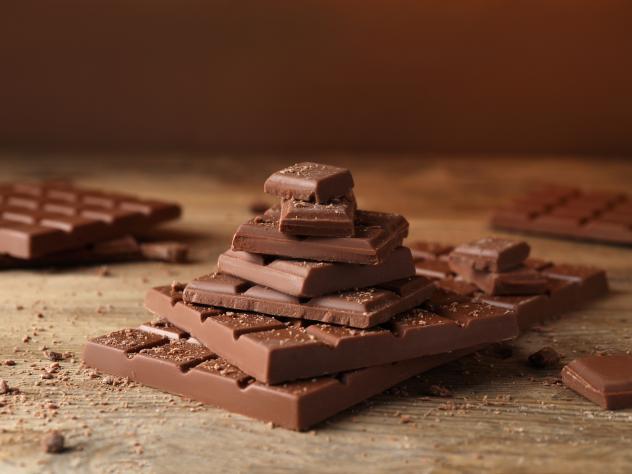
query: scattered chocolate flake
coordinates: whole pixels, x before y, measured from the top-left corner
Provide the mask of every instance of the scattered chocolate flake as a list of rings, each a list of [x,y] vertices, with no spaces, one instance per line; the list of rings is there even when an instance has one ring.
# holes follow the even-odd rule
[[[540,369],[545,368],[553,367],[558,365],[560,361],[561,357],[553,348],[549,347],[545,347],[532,354],[528,358],[528,362],[530,366]]]
[[[20,311],[24,309],[24,306],[19,304],[17,305],[16,305],[15,309],[18,311]]]
[[[31,340],[31,337],[28,335],[27,335],[22,338],[22,342],[27,343]]]
[[[4,379],[0,379],[0,394],[7,394],[11,392],[11,389],[8,384]]]
[[[502,342],[498,343],[495,343],[485,348],[482,352],[486,355],[497,358],[501,359],[505,359],[509,358],[513,356],[513,346],[507,343]]]
[[[8,359],[3,361],[3,364],[7,366],[15,366],[16,364],[16,362],[15,361],[11,359]]]
[[[38,319],[42,319],[44,318],[44,314],[40,312],[39,311],[36,315],[36,316]]]
[[[65,439],[63,435],[58,431],[51,431],[43,437],[40,444],[43,451],[47,453],[56,454],[60,453],[64,451],[64,447]]]

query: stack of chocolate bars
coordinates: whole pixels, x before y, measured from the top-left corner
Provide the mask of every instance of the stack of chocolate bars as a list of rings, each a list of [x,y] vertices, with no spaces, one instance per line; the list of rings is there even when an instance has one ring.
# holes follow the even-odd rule
[[[273,174],[265,183],[265,191],[281,198],[281,203],[236,229],[231,248],[219,256],[218,271],[184,283],[148,290],[144,306],[160,319],[133,329],[126,329],[90,340],[84,351],[85,364],[107,373],[296,430],[304,430],[342,410],[411,377],[493,343],[516,338],[519,333],[520,296],[487,295],[464,280],[451,273],[439,277],[417,274],[421,261],[449,262],[432,251],[449,247],[425,244],[427,253],[421,258],[423,243],[416,246],[415,255],[402,244],[408,233],[408,222],[401,215],[357,210],[353,193],[353,179],[348,170],[314,163],[300,163]],[[479,247],[465,263],[478,273],[518,272],[527,262],[528,246],[506,242],[495,253],[485,254],[482,247],[502,245],[492,240]],[[586,282],[587,269],[576,269],[567,296],[569,305],[584,301],[581,289]],[[540,295],[548,317],[556,314],[548,302],[556,297],[549,284],[558,275],[545,276],[534,270],[547,286]],[[598,272],[602,292],[607,288],[605,273]],[[508,302],[488,302],[488,298],[519,298]]]

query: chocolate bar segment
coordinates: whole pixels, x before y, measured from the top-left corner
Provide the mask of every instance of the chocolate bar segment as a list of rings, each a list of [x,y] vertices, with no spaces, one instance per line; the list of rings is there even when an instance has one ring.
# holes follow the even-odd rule
[[[313,297],[353,288],[363,288],[413,276],[415,272],[410,250],[405,247],[399,247],[389,254],[383,262],[376,265],[365,265],[285,259],[229,250],[220,255],[218,262],[218,272],[225,274],[232,275],[286,294],[301,297]]]
[[[628,194],[613,192],[583,192],[577,189],[552,186],[546,186],[535,190],[494,212],[491,223],[496,228],[585,240],[627,245],[632,244],[632,199]]]
[[[264,183],[264,192],[286,199],[292,199],[322,203],[326,203],[332,200],[346,195],[354,186],[353,178],[349,170],[334,166],[310,162],[298,163],[272,174]]]
[[[245,372],[260,381],[273,384],[419,357],[419,356],[450,352],[476,345],[512,339],[518,335],[517,317],[510,311],[475,302],[460,303],[451,307],[441,306],[438,313],[420,307],[398,314],[384,325],[364,330],[318,323],[297,325],[283,318],[211,308],[172,300],[169,287],[160,287],[147,291],[144,307],[154,314],[185,330],[202,343]]]
[[[466,244],[460,245],[454,249],[450,255],[450,258],[458,259],[460,263],[470,262],[473,269],[478,271],[497,272],[503,272],[519,266],[526,260],[530,252],[530,246],[525,242],[493,237],[486,237]]]
[[[329,237],[352,237],[355,229],[355,220],[356,200],[351,192],[348,196],[332,200],[326,203],[316,203],[297,200],[293,198],[287,199],[282,199],[280,209],[279,230],[286,234],[302,236]]]
[[[290,429],[303,431],[345,409],[415,375],[451,361],[476,350],[471,348],[451,353],[424,357],[317,378],[274,386],[267,385],[246,375],[238,368],[191,340],[162,338],[160,344],[148,349],[139,349],[135,344],[126,345],[108,335],[88,342],[84,348],[83,359],[87,366],[117,377],[125,377],[138,383],[214,406]]]
[[[632,407],[632,355],[626,354],[603,356],[595,355],[574,360],[562,369],[562,380],[565,385],[586,398],[606,409],[614,410]]]
[[[434,290],[434,285],[425,277],[414,277],[368,288],[346,291],[308,299],[302,299],[251,283],[245,280],[222,274],[212,274],[191,281],[186,287],[183,293],[183,299],[188,303],[214,306],[243,311],[250,311],[277,316],[317,321],[360,328],[368,328],[385,322],[397,314],[419,305],[429,297]]]
[[[449,263],[450,268],[464,280],[475,285],[489,295],[529,295],[545,293],[547,288],[547,280],[541,273],[523,266],[515,268],[511,270],[502,272],[494,272],[480,271],[473,268],[471,263],[468,259],[462,260],[451,255]]]
[[[146,228],[167,220],[177,218],[180,214],[180,206],[160,201],[144,200],[131,196],[76,187],[69,184],[51,183],[29,183],[27,184],[8,184],[0,188],[0,254],[6,254],[15,258],[30,259],[41,257],[66,250],[81,248],[93,243],[117,238]]]
[[[252,219],[238,228],[233,238],[232,250],[310,260],[362,264],[376,264],[382,262],[396,248],[402,245],[403,240],[408,234],[409,223],[400,215],[358,210],[356,214],[354,236],[341,238],[321,237],[300,237],[284,234],[278,229],[279,213],[278,209],[271,209],[263,215]]]

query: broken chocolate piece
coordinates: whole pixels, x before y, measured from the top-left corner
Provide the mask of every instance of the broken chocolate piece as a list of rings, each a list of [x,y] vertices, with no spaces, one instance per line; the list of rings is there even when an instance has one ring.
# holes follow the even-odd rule
[[[229,250],[220,255],[217,268],[220,273],[231,275],[290,295],[302,297],[313,297],[348,289],[368,287],[413,276],[415,271],[409,248],[399,247],[386,257],[384,261],[376,265],[365,265],[285,259]]]
[[[353,237],[299,237],[285,234],[279,231],[279,209],[271,209],[263,215],[250,220],[238,228],[233,238],[232,250],[269,255],[274,255],[297,259],[334,262],[365,264],[376,264],[381,262],[396,248],[402,245],[403,240],[408,234],[409,223],[401,215],[359,210],[356,213],[355,227]]]
[[[83,359],[86,365],[116,377],[126,377],[135,382],[222,408],[290,429],[304,430],[363,400],[379,393],[396,384],[413,376],[472,352],[478,348],[470,348],[451,353],[424,357],[306,380],[291,382],[276,386],[267,385],[248,376],[239,369],[192,340],[164,338],[160,346],[147,350],[138,350],[136,346],[112,345],[107,342],[118,339],[107,335],[88,342],[84,348]]]
[[[264,182],[264,192],[287,199],[292,198],[303,201],[313,201],[319,203],[326,203],[332,200],[346,195],[354,186],[353,178],[349,170],[334,166],[310,162],[303,162],[292,165],[273,174]]]
[[[221,274],[212,274],[195,279],[188,284],[183,293],[183,300],[188,303],[220,307],[242,311],[252,311],[277,316],[317,321],[360,328],[368,328],[385,322],[397,314],[413,308],[429,298],[435,289],[433,283],[424,277],[414,277],[356,290],[350,290],[307,299],[301,299],[232,276]]]
[[[574,360],[564,367],[562,371],[562,380],[565,385],[578,393],[604,408],[612,410],[632,407],[632,355],[625,354],[617,355],[594,355]]]
[[[530,247],[526,242],[494,237],[487,237],[469,243],[457,246],[451,253],[449,259],[456,258],[462,266],[468,262],[473,270],[491,272],[504,272],[520,266],[527,258],[530,252]]]
[[[198,340],[257,380],[273,384],[407,359],[452,351],[475,345],[512,339],[519,333],[515,313],[483,304],[457,305],[439,314],[423,307],[413,309],[399,314],[382,326],[364,330],[326,324],[290,325],[287,319],[178,302],[172,303],[168,287],[159,287],[148,291],[145,298],[145,309],[185,330]]]
[[[352,237],[355,229],[354,218],[355,218],[356,202],[351,192],[349,196],[332,200],[326,203],[315,203],[293,199],[283,199],[281,202],[279,224],[279,230],[286,234],[302,236],[327,237]]]

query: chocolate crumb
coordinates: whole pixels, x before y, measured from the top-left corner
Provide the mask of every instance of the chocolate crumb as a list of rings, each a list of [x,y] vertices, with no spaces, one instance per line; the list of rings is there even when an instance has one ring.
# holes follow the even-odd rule
[[[11,359],[8,359],[3,361],[3,364],[7,366],[15,366],[16,364],[16,362],[15,361]]]
[[[98,268],[96,272],[97,276],[102,277],[106,277],[112,275],[108,266],[102,266]]]
[[[40,319],[43,319],[44,318],[44,314],[40,312],[36,314],[36,317]]]
[[[110,376],[106,376],[100,381],[104,384],[109,385],[113,385],[114,383],[114,378]]]
[[[65,439],[63,435],[58,431],[51,431],[42,438],[41,443],[41,447],[43,451],[47,453],[56,454],[60,453],[64,451],[64,447]]]
[[[58,361],[63,360],[64,357],[63,356],[61,353],[53,351],[44,351],[47,358],[52,361]]]
[[[407,424],[411,422],[412,422],[412,417],[408,415],[401,415],[400,418],[401,423],[403,424]]]
[[[545,368],[553,367],[558,365],[560,361],[561,357],[553,348],[549,347],[545,347],[532,354],[528,358],[528,362],[530,366],[540,369]]]
[[[11,390],[8,384],[4,379],[0,379],[0,394],[7,394],[11,392]]]

